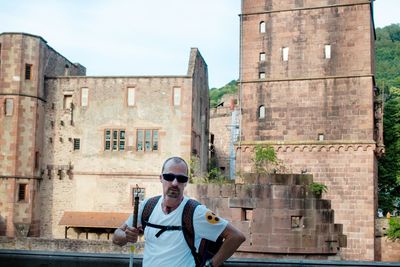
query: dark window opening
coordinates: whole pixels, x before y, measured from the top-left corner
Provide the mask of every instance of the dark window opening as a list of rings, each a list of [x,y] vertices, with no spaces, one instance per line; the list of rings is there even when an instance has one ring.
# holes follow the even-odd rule
[[[25,80],[31,80],[32,78],[32,64],[25,64]]]
[[[27,191],[26,193],[27,188],[27,184],[19,184],[18,187],[18,200],[19,202],[26,201],[27,193],[26,195]]]
[[[76,150],[80,150],[80,139],[78,138],[74,138],[73,141],[73,149]]]

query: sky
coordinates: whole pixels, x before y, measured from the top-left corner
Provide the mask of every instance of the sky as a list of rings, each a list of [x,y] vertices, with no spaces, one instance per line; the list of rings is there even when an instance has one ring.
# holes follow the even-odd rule
[[[72,62],[78,62],[87,68],[87,75],[94,76],[186,75],[191,47],[197,47],[207,63],[210,88],[222,86],[239,77],[239,28],[240,0],[33,0],[0,0],[0,32],[23,32],[41,36],[53,48]],[[374,6],[375,27],[382,27],[399,22],[400,0],[376,0]]]

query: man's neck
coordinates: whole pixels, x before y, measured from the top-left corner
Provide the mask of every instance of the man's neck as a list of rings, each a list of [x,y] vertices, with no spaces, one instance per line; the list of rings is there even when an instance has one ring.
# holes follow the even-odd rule
[[[162,209],[165,214],[168,214],[175,210],[175,209],[179,207],[179,206],[183,200],[184,199],[183,196],[178,199],[168,198],[170,197],[165,196],[162,203]]]

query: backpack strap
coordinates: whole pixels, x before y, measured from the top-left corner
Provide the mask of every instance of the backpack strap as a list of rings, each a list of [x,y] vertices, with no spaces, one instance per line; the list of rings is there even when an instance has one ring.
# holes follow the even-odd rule
[[[192,199],[189,199],[185,205],[182,215],[182,230],[186,241],[190,249],[195,261],[197,267],[201,263],[201,259],[200,255],[196,252],[195,243],[194,245],[195,237],[194,228],[193,224],[193,220],[194,212],[196,208],[196,207],[201,204],[197,201]]]
[[[161,197],[161,195],[160,195],[148,199],[143,209],[141,216],[141,221],[143,232],[148,222],[149,218],[155,207]]]
[[[148,222],[145,222],[147,226],[154,228],[160,229],[161,230],[157,232],[155,236],[158,238],[160,235],[166,231],[177,231],[182,230],[182,227],[180,226],[169,226],[153,224],[147,221]]]

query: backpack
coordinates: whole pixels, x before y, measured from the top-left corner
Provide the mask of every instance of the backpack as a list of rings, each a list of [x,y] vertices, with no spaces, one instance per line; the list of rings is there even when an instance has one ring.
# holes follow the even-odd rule
[[[212,258],[216,254],[220,248],[223,242],[222,237],[218,237],[218,238],[215,242],[207,239],[201,239],[198,253],[196,250],[194,243],[195,236],[193,222],[193,217],[196,207],[201,204],[198,201],[191,199],[188,200],[184,207],[182,214],[182,226],[166,226],[153,224],[148,222],[151,214],[159,200],[161,196],[156,196],[149,199],[146,203],[143,209],[141,220],[142,226],[144,231],[145,227],[148,226],[160,229],[155,236],[158,237],[165,231],[173,231],[182,230],[186,242],[190,249],[195,261],[196,266],[203,266],[207,260]]]

